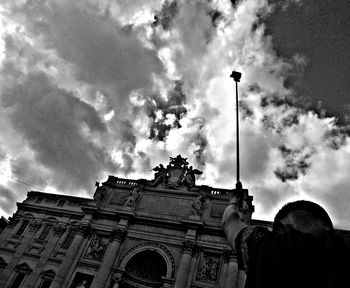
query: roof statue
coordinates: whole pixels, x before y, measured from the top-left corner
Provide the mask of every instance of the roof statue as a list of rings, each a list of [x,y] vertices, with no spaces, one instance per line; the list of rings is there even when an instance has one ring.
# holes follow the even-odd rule
[[[180,189],[187,188],[188,191],[192,191],[195,186],[196,175],[201,175],[203,172],[193,168],[192,166],[188,167],[187,158],[183,158],[180,154],[175,157],[170,157],[169,163],[165,168],[162,163],[152,169],[152,170],[156,172],[154,175],[154,179],[149,185],[154,187],[160,185],[166,188],[171,189]]]

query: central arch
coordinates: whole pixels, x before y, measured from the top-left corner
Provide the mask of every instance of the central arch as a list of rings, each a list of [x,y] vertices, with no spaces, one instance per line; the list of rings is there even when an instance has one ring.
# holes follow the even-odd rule
[[[159,280],[163,276],[167,278],[172,278],[175,272],[175,262],[173,257],[170,251],[163,245],[155,242],[151,242],[147,241],[138,244],[132,247],[123,254],[120,260],[120,268],[126,271],[129,276],[134,276],[139,279],[143,279],[149,281]],[[141,263],[146,264],[148,270],[143,269],[140,265],[136,263]],[[146,274],[149,277],[145,277]]]

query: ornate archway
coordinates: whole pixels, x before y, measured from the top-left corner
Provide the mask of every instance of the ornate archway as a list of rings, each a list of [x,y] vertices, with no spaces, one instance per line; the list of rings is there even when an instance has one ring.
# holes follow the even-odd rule
[[[149,288],[153,287],[155,288],[163,286],[163,277],[171,278],[174,272],[175,266],[174,260],[169,250],[164,246],[160,244],[152,242],[143,242],[129,249],[121,258],[121,263],[120,268],[124,270],[123,276],[119,287],[124,288]]]

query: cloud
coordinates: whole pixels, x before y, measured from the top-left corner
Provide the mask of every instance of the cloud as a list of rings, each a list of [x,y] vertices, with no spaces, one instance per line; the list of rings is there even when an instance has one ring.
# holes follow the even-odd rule
[[[106,131],[106,127],[96,113],[93,107],[83,102],[70,93],[55,86],[44,73],[30,73],[23,82],[3,88],[1,92],[2,96],[2,105],[9,111],[8,115],[14,128],[25,137],[25,143],[34,151],[34,159],[40,164],[50,169],[56,174],[51,176],[49,183],[65,191],[77,189],[91,189],[91,184],[97,177],[104,166],[108,167],[113,170],[115,166],[108,155],[103,149],[94,144],[92,140],[95,132],[101,133]],[[17,160],[14,171],[23,175],[23,171],[19,170]]]
[[[74,191],[79,195],[91,194],[94,182],[109,173],[134,178],[152,178],[150,169],[161,163],[166,164],[171,156],[182,154],[195,167],[204,171],[197,183],[232,189],[235,183],[236,158],[234,82],[229,77],[233,68],[244,73],[239,84],[241,125],[241,174],[244,185],[254,197],[257,218],[270,217],[282,203],[294,199],[305,198],[323,201],[340,224],[349,225],[342,217],[347,215],[342,201],[347,200],[346,189],[348,184],[345,175],[349,145],[347,128],[338,128],[336,120],[328,115],[301,103],[293,88],[301,80],[309,61],[301,54],[294,55],[289,59],[283,58],[275,52],[273,40],[267,33],[264,21],[277,5],[263,0],[227,1],[223,0],[207,1],[90,1],[8,1],[3,13],[7,24],[4,36],[5,50],[2,72],[0,128],[4,128],[0,143],[12,173],[34,185],[52,187],[64,191]],[[329,169],[339,176],[326,181]],[[23,193],[16,192],[14,198],[23,198]],[[295,1],[287,1],[283,9],[288,9],[288,5]]]

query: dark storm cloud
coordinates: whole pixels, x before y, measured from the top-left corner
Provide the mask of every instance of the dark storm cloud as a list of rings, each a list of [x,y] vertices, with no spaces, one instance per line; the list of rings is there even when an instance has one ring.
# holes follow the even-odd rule
[[[167,92],[167,99],[165,99],[159,95],[151,95],[147,100],[146,108],[146,112],[151,120],[150,133],[149,138],[154,139],[160,141],[165,141],[168,134],[171,129],[177,129],[181,128],[180,121],[186,114],[187,110],[184,105],[186,102],[186,96],[183,91],[182,86],[183,82],[178,80],[174,82],[172,89]],[[161,117],[157,116],[157,112],[161,112]]]
[[[44,171],[38,167],[38,163],[33,162],[32,159],[27,158],[23,157],[18,157],[11,160],[11,171],[13,176],[17,179],[21,179],[20,181],[28,184],[40,190],[47,186],[48,179],[47,179]]]
[[[34,37],[41,36],[47,48],[54,49],[64,59],[75,65],[78,79],[82,80],[92,85],[97,85],[107,90],[112,89],[110,97],[119,99],[118,107],[122,106],[131,90],[150,87],[152,72],[162,73],[162,65],[155,52],[145,48],[132,29],[126,30],[116,21],[111,18],[108,13],[103,15],[103,11],[98,11],[98,7],[81,1],[44,1],[44,5],[29,0],[22,6],[13,6],[12,15],[24,18],[25,24]]]
[[[93,107],[76,98],[73,94],[55,86],[44,73],[30,73],[23,82],[19,82],[15,85],[1,88],[2,104],[8,110],[13,127],[22,134],[26,142],[34,152],[35,158],[39,163],[56,173],[48,182],[53,183],[63,190],[72,189],[89,189],[102,169],[113,170],[115,166],[105,151],[93,143],[86,134],[102,133],[106,132],[106,128]],[[19,169],[15,166],[17,172],[22,173]]]
[[[10,214],[15,208],[16,204],[16,193],[15,193],[10,189],[0,184],[0,208],[5,211],[5,212]]]
[[[175,17],[178,12],[178,6],[177,1],[164,1],[163,5],[161,10],[155,14],[154,19],[153,26],[155,26],[155,27],[160,25],[164,30],[169,30],[171,27],[173,18]]]
[[[278,178],[283,182],[290,180],[296,180],[300,175],[305,175],[308,168],[310,168],[311,164],[309,161],[309,159],[313,153],[309,153],[305,151],[301,150],[291,149],[285,146],[280,146],[279,148],[283,158],[285,162],[283,167],[278,167],[274,172],[277,178]]]

